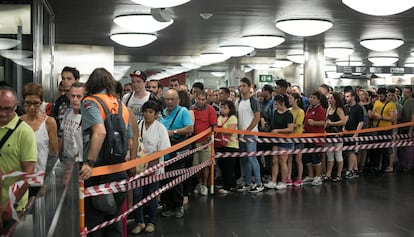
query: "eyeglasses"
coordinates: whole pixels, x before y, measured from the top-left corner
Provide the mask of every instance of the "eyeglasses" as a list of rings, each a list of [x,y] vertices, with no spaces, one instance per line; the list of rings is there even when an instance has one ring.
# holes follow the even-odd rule
[[[0,112],[6,112],[7,113],[14,112],[16,108],[15,107],[17,106],[12,106],[14,107],[0,107]]]
[[[42,102],[38,101],[24,101],[24,105],[29,107],[33,105],[33,106],[38,107],[40,106]]]

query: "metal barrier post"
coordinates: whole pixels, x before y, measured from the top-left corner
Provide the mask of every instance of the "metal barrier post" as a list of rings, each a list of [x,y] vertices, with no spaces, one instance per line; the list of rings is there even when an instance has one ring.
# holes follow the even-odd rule
[[[86,232],[85,224],[85,216],[84,199],[84,182],[85,181],[81,180],[79,182],[79,208],[80,220],[79,218],[80,224],[80,230],[81,236],[87,236],[83,234]]]
[[[213,161],[211,166],[210,167],[210,194],[214,194],[214,179],[215,175],[214,170],[215,160],[214,143],[214,129],[212,129],[211,134],[211,140],[212,142],[210,148],[211,146],[211,157],[212,161]]]

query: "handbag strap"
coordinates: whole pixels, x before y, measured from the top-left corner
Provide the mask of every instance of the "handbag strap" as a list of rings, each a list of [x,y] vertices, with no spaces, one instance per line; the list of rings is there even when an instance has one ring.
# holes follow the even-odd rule
[[[17,128],[20,124],[22,121],[23,120],[19,119],[14,129],[9,129],[7,132],[2,138],[0,142],[0,151],[1,149],[8,139]]]
[[[228,121],[229,117],[228,117],[222,122],[221,126],[220,124],[219,126],[223,127],[226,122]]]

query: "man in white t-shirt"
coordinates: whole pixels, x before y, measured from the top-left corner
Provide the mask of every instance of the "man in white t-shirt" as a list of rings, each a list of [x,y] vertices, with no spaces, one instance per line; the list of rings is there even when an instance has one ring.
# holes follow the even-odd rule
[[[238,118],[238,126],[239,130],[259,132],[257,126],[260,119],[260,112],[259,105],[257,99],[251,98],[250,89],[252,84],[249,78],[241,78],[240,81],[239,87],[241,98],[237,104]],[[244,184],[242,184],[236,189],[239,191],[243,191],[247,190],[252,193],[255,193],[263,191],[264,187],[261,181],[260,168],[258,161],[256,156],[246,156],[241,158],[244,165],[245,177]],[[240,142],[240,148],[241,152],[257,152],[257,146],[256,142]],[[254,184],[252,184],[251,175],[253,170],[254,177]],[[244,138],[255,138],[255,136],[245,135]]]
[[[141,110],[142,105],[149,100],[151,92],[146,91],[145,84],[147,77],[144,71],[136,70],[134,72],[130,74],[133,90],[133,91],[123,96],[122,101],[126,106],[132,110],[137,120],[138,121],[144,120],[143,119],[143,114]]]
[[[80,108],[81,102],[85,94],[84,83],[76,82],[71,85],[68,95],[70,102],[70,108],[67,109],[64,115],[60,129],[63,135],[59,145],[61,154],[63,152],[63,158],[73,159],[77,162],[83,162],[83,145],[81,123],[81,117]]]

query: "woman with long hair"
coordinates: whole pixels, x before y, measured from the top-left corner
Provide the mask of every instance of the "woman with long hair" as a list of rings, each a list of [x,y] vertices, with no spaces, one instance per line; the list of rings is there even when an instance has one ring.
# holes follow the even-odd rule
[[[346,122],[346,118],[345,117],[343,101],[340,94],[336,92],[330,92],[328,96],[328,100],[329,106],[326,113],[326,126],[325,131],[329,133],[337,133],[342,132],[344,126]],[[343,167],[343,161],[342,150],[338,150],[336,151],[327,151],[326,156],[327,154],[327,168],[326,175],[322,177],[324,181],[325,180],[331,180],[334,182],[338,182],[342,180],[341,176]],[[331,147],[333,146],[337,148],[343,147],[343,142],[339,142],[335,143],[327,143],[326,146]],[[334,159],[336,159],[337,165],[337,173],[335,177],[331,177],[334,164]]]

